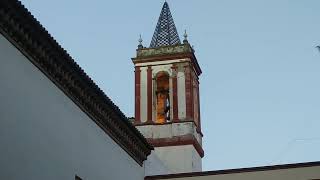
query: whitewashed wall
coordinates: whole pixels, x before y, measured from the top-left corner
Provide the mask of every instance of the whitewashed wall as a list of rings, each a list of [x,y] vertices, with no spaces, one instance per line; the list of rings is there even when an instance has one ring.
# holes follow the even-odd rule
[[[74,180],[75,173],[85,180],[123,180],[127,179],[134,180],[143,180],[144,176],[144,167],[140,166],[104,132],[84,113],[59,89],[45,76],[11,44],[0,34],[0,152],[0,180],[19,180],[23,179],[38,180]]]
[[[168,167],[171,171],[175,173],[196,172],[202,171],[202,167],[201,158],[198,153],[195,149],[193,145],[183,145],[179,146],[175,146],[157,147],[156,146],[155,151],[159,158],[163,161],[164,165]]]
[[[179,109],[178,114],[178,118],[181,119],[185,119],[186,117],[186,103],[185,86],[185,73],[180,71],[177,74],[177,79],[178,87],[177,85],[178,91],[178,107]]]
[[[162,161],[161,161],[157,155],[154,150],[153,150],[150,155],[149,155],[147,160],[146,160],[144,164],[145,166],[145,176],[159,175],[168,174],[172,174],[173,172],[169,170],[167,166],[166,167]]]

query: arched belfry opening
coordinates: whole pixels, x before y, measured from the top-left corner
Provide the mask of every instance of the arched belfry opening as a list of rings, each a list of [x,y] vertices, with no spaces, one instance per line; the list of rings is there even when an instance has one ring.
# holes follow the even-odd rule
[[[156,123],[164,123],[170,120],[170,103],[169,78],[169,74],[166,72],[162,71],[158,73],[157,74],[155,79],[156,81],[156,86],[155,90],[156,98]]]

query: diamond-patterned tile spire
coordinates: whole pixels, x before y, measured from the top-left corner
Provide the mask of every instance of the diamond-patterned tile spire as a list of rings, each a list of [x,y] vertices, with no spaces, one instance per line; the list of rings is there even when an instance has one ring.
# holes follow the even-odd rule
[[[156,47],[172,45],[181,44],[178,33],[175,26],[169,7],[168,3],[166,2],[165,2],[162,8],[162,10],[156,27],[150,46],[150,48],[154,48]]]

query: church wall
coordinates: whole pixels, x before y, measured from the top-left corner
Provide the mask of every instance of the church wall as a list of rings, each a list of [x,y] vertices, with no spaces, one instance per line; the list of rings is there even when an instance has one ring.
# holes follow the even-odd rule
[[[178,107],[179,109],[178,114],[178,118],[181,119],[185,119],[186,117],[186,104],[185,87],[185,76],[184,72],[179,70],[177,75],[178,91],[179,98],[178,99]]]
[[[320,166],[313,166],[315,167],[310,167],[292,168],[288,169],[270,170],[257,171],[249,172],[244,172],[246,171],[241,172],[241,169],[237,174],[236,172],[230,173],[224,173],[218,174],[213,171],[212,174],[216,174],[214,175],[205,175],[211,173],[209,172],[197,173],[193,174],[183,175],[184,174],[174,176],[181,176],[178,178],[170,178],[169,179],[170,175],[168,177],[162,179],[172,180],[315,180],[320,179]],[[148,179],[161,179],[163,178],[158,177],[160,178],[145,178]]]
[[[201,146],[202,141],[201,135],[197,131],[194,122],[180,122],[176,123],[173,123],[157,125],[152,125],[136,126],[141,133],[147,138],[150,139],[155,140],[156,143],[155,152],[159,158],[163,161],[164,165],[174,173],[189,172],[202,171],[202,160],[200,155],[195,146],[191,144],[189,145],[183,145],[176,142],[175,141],[176,145],[166,146],[160,141],[169,143],[168,142],[178,137],[182,138],[181,141],[185,138],[195,137]],[[157,146],[158,142],[160,147]]]
[[[202,171],[202,159],[199,154],[195,149],[192,149],[192,163],[193,161],[192,166],[193,166],[192,168],[199,172]]]
[[[146,160],[144,164],[145,168],[145,175],[147,176],[158,175],[169,174],[174,173],[167,168],[159,158],[155,152],[154,149],[149,156],[147,160]]]
[[[76,174],[83,179],[94,180],[104,180],[108,179],[117,180],[131,179],[132,180],[142,180],[144,177],[144,167],[142,167],[135,161],[99,127],[74,103],[21,53],[0,34],[0,80],[1,84],[0,89],[0,161],[0,179],[4,179],[61,180],[73,180]]]
[[[193,145],[182,145],[180,146],[172,146],[160,147],[156,147],[155,150],[156,153],[163,162],[169,169],[175,173],[190,172],[198,172],[202,170],[201,167],[201,158],[198,153],[195,149]]]

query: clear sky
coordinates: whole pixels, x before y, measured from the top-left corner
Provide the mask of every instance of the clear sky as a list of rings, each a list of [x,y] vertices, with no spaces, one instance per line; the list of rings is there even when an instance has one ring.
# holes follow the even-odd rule
[[[320,44],[320,1],[316,0],[174,0],[168,0],[176,25],[182,40],[183,30],[187,29],[189,36],[189,42],[195,46],[196,54],[203,71],[200,81],[201,85],[201,113],[205,156],[203,160],[204,170],[224,169],[320,160],[320,52],[314,47]],[[22,0],[22,2],[88,74],[121,109],[129,117],[134,115],[134,69],[130,58],[134,57],[140,32],[143,38],[145,47],[149,45],[164,0],[92,0],[88,1],[80,0]]]

